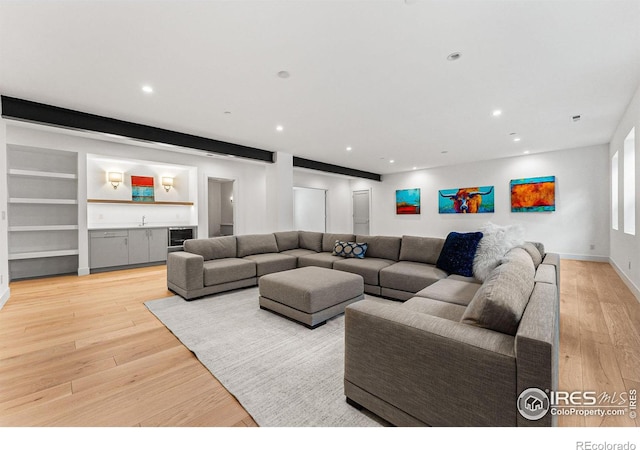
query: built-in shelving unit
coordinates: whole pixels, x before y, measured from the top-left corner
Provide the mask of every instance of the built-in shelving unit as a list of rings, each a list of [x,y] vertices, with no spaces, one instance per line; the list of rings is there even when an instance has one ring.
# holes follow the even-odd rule
[[[8,183],[9,255],[11,279],[16,279],[76,272],[78,268],[78,167],[77,154],[72,152],[15,145],[9,144],[7,148]]]

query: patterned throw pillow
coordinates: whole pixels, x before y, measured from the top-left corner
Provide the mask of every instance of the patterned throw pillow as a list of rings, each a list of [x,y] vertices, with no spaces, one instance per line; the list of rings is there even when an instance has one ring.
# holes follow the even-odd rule
[[[347,242],[336,240],[332,254],[335,256],[339,256],[349,258],[356,258],[363,259],[368,248],[368,244],[366,243]]]

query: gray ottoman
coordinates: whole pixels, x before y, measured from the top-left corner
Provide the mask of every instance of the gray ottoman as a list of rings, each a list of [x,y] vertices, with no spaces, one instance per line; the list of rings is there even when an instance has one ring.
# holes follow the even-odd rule
[[[364,281],[362,277],[356,274],[318,267],[311,266],[265,275],[259,279],[259,303],[261,309],[265,309],[301,323],[312,329],[324,324],[326,320],[344,312],[346,306],[364,298]]]

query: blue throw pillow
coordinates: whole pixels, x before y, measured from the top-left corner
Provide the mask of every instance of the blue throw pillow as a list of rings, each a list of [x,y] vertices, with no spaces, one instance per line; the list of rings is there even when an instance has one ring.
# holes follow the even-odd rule
[[[350,258],[356,258],[363,259],[368,248],[368,244],[366,243],[346,242],[337,240],[335,243],[333,252],[331,253],[335,256],[340,256]]]
[[[459,233],[455,232],[450,232],[446,239],[442,250],[435,266],[451,274],[457,274],[462,276],[473,277],[473,263],[478,245],[483,236],[482,232]]]

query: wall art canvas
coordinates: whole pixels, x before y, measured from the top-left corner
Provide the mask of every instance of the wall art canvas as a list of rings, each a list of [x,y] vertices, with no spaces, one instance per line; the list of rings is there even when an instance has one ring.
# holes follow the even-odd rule
[[[154,177],[142,176],[135,176],[131,175],[132,193],[132,200],[135,202],[154,202]]]
[[[396,214],[420,214],[420,188],[414,189],[396,190]]]
[[[510,184],[511,192],[511,212],[530,212],[555,211],[555,176],[546,176],[548,177],[527,178],[511,180]]]
[[[480,186],[478,187],[471,187],[441,190],[439,192],[439,214],[494,213],[494,186]]]

